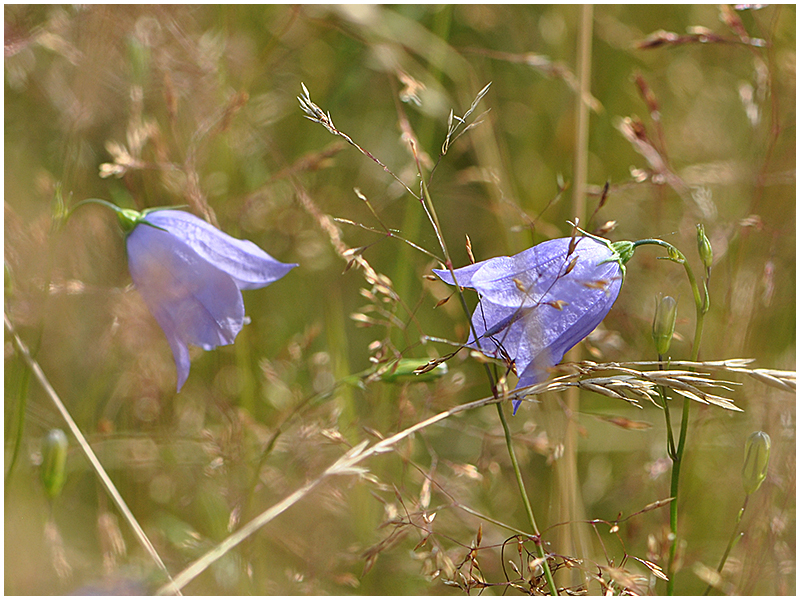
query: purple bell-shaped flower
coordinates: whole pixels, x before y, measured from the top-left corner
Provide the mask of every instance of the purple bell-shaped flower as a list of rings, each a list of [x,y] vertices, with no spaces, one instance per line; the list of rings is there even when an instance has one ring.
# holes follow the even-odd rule
[[[505,361],[519,375],[517,389],[546,380],[549,369],[561,361],[566,352],[592,332],[608,313],[618,296],[624,277],[624,264],[632,255],[632,244],[628,242],[611,243],[599,238],[578,237],[549,240],[511,257],[497,257],[454,270],[455,281],[450,271],[434,269],[434,273],[446,283],[476,290],[480,295],[480,300],[471,318],[477,339],[471,333],[467,345],[482,352],[489,357]],[[518,400],[513,403],[515,412],[520,404]]]
[[[130,275],[145,303],[165,334],[172,350],[177,370],[177,390],[181,389],[190,372],[189,343],[210,350],[219,345],[232,344],[245,323],[244,305],[241,290],[262,288],[279,279],[297,265],[280,263],[250,241],[235,239],[189,213],[176,210],[147,211],[143,214],[117,210],[124,227],[129,231],[126,242]]]

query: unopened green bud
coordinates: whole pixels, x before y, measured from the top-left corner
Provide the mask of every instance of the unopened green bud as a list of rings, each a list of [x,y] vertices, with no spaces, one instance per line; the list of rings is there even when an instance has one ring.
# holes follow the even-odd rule
[[[677,303],[675,299],[670,296],[665,296],[658,299],[655,312],[652,329],[653,340],[659,356],[665,355],[668,351],[672,340],[677,313]]]
[[[418,374],[414,371],[423,367],[429,363],[429,359],[415,359],[403,358],[398,361],[395,368],[390,369],[380,375],[381,380],[388,383],[416,382],[431,381],[439,378],[448,372],[447,363],[440,363],[431,369]]]
[[[769,435],[762,431],[758,431],[751,434],[748,438],[745,445],[745,458],[742,473],[743,483],[746,494],[750,494],[756,491],[760,486],[766,477],[769,462],[771,443]]]
[[[713,252],[711,244],[705,233],[703,224],[697,224],[697,235],[698,253],[706,269],[710,269],[713,261]]]
[[[41,477],[47,496],[52,500],[60,494],[66,480],[66,463],[68,443],[65,433],[60,429],[51,429],[42,441],[42,454]]]

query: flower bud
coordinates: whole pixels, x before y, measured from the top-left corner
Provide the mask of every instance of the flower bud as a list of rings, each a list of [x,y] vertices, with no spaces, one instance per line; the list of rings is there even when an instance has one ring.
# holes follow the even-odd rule
[[[48,498],[53,499],[59,495],[66,480],[66,462],[68,443],[65,433],[60,429],[51,429],[45,437],[42,443],[42,453],[41,478]]]
[[[713,261],[713,252],[711,244],[705,233],[703,224],[697,224],[697,235],[698,253],[706,269],[710,269]]]
[[[769,435],[762,431],[758,431],[751,434],[748,438],[745,445],[745,458],[742,473],[743,483],[746,494],[750,494],[756,491],[760,486],[766,477],[769,462],[771,443]]]
[[[415,382],[432,381],[441,377],[449,371],[446,363],[441,363],[428,370],[418,373],[417,370],[428,365],[430,361],[426,359],[403,358],[398,361],[395,367],[391,368],[380,375],[381,380],[388,383],[396,383]]]
[[[652,329],[653,340],[659,356],[665,355],[668,351],[672,340],[677,313],[677,303],[675,299],[670,296],[665,296],[658,299],[656,306],[655,314]]]

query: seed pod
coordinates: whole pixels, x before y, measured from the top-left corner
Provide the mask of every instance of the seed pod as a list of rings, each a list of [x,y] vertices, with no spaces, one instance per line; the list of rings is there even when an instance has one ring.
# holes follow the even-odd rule
[[[758,431],[751,434],[748,438],[745,445],[745,458],[742,473],[743,483],[746,494],[750,494],[756,491],[760,486],[766,477],[770,457],[771,441],[769,435],[762,431]]]
[[[51,429],[42,441],[42,453],[43,459],[41,467],[41,477],[48,498],[53,499],[59,495],[66,480],[66,469],[65,469],[68,445],[67,437],[61,429]]]

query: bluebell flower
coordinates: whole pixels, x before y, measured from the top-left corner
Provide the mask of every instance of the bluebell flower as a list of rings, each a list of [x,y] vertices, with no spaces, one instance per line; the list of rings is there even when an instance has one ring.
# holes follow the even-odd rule
[[[565,353],[592,332],[608,313],[618,296],[624,277],[625,263],[633,253],[631,242],[611,243],[600,238],[576,237],[549,240],[511,257],[497,257],[454,270],[455,280],[449,270],[434,269],[434,273],[446,283],[476,290],[481,297],[472,317],[473,332],[466,344],[492,358],[504,361],[518,376],[517,389],[547,380],[548,370],[561,361]],[[515,413],[521,401],[517,400],[513,403]]]
[[[279,279],[297,265],[278,262],[252,242],[233,238],[193,215],[179,210],[151,210],[140,213],[115,207],[124,230],[129,232],[126,241],[129,269],[134,284],[166,336],[173,354],[177,370],[177,390],[181,389],[190,373],[189,344],[210,350],[217,346],[232,344],[246,321],[241,290],[262,288]]]

